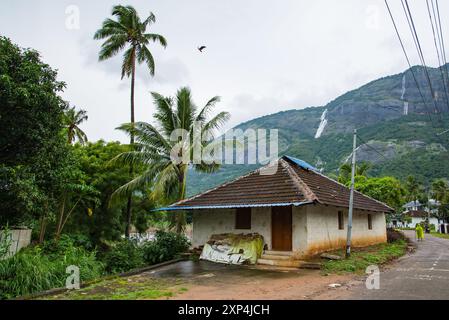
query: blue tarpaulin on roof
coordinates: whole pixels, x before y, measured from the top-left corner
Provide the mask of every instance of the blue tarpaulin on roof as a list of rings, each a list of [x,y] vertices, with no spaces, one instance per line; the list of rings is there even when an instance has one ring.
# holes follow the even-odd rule
[[[316,171],[320,171],[308,163],[304,161],[303,160],[288,156],[285,156],[285,158],[286,158],[293,162],[299,166],[305,169]]]

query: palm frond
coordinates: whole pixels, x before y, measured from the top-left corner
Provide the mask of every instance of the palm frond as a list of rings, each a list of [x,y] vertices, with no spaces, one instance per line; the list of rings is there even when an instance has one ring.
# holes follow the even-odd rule
[[[221,112],[215,116],[204,125],[203,132],[206,134],[212,134],[212,130],[218,129],[230,119],[230,113],[228,112],[223,112],[225,111]]]
[[[80,144],[84,145],[88,140],[87,136],[84,131],[77,127],[75,131],[75,133]]]
[[[97,30],[97,31],[94,35],[94,40],[99,40],[107,38],[111,36],[122,35],[127,34],[127,30],[126,27],[121,24],[120,23],[109,18],[107,18],[103,23],[101,29]]]
[[[183,87],[177,91],[176,98],[177,117],[179,120],[178,129],[184,129],[189,130],[193,124],[194,120],[194,116],[196,112],[196,107],[192,101],[191,92],[188,87]]]
[[[156,113],[152,116],[159,122],[163,130],[165,136],[169,137],[172,132],[178,127],[178,122],[175,114],[173,110],[173,100],[169,97],[165,97],[155,92],[151,92],[156,109]]]
[[[80,109],[76,114],[74,123],[77,125],[81,124],[83,122],[88,120],[88,118],[87,111],[85,110]]]
[[[217,103],[222,99],[218,96],[216,96],[214,97],[208,101],[201,111],[198,114],[196,118],[196,121],[203,123],[206,119],[210,111],[212,110],[216,103]]]
[[[151,144],[153,144],[154,147],[161,148],[169,152],[172,146],[171,145],[164,136],[162,136],[158,129],[152,125],[148,123],[142,122],[138,122],[134,123],[134,125],[130,123],[124,124],[117,129],[124,131],[128,133],[134,133],[137,142],[141,142]]]
[[[155,16],[151,11],[149,15],[144,21],[143,20],[141,31],[144,32],[145,32],[146,28],[151,25],[151,24],[156,22],[156,18]]]
[[[154,59],[151,53],[145,45],[141,45],[138,49],[137,54],[137,61],[140,63],[146,62],[148,68],[150,72],[151,76],[154,76],[155,70],[155,64]]]
[[[173,196],[174,193],[179,193],[179,171],[177,167],[171,163],[170,163],[161,170],[158,174],[154,184],[152,196],[156,199],[161,199],[174,197]]]
[[[158,34],[147,33],[143,35],[144,39],[148,42],[149,41],[156,43],[158,42],[159,44],[165,48],[167,45],[167,41],[163,36]]]
[[[154,178],[154,172],[147,170],[141,175],[133,179],[124,185],[120,187],[111,194],[110,205],[124,199],[129,196],[132,192],[136,190],[143,189],[149,185],[150,185]]]
[[[155,164],[166,163],[171,160],[168,158],[160,155],[156,152],[152,152],[150,149],[145,151],[130,151],[122,153],[116,156],[109,161],[108,165],[126,165],[134,167],[147,167]]]
[[[121,76],[122,80],[125,76],[129,77],[132,73],[134,56],[135,52],[135,48],[133,47],[131,47],[127,50],[126,50],[123,56],[122,67],[121,72]]]
[[[117,54],[117,53],[125,47],[127,43],[127,39],[126,35],[116,35],[110,37],[102,44],[101,49],[99,55],[99,60],[102,61],[110,58]]]

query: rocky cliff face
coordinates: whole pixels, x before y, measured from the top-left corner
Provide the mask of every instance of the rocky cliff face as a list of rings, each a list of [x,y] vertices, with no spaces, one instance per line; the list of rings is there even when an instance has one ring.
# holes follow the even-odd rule
[[[428,69],[432,86],[435,93],[435,105],[432,101],[432,96],[423,67],[414,67],[413,71],[420,87],[421,92],[426,102],[425,105],[417,87],[410,69],[403,73],[379,79],[365,85],[360,88],[347,93],[329,103],[326,107],[329,111],[328,116],[329,123],[323,135],[339,132],[351,132],[355,127],[368,126],[383,121],[396,119],[406,115],[416,114],[421,115],[449,112],[449,106],[446,99],[449,88],[445,89],[440,70],[435,68]],[[447,68],[443,67],[443,70],[447,76]]]
[[[357,127],[361,138],[357,152],[357,159],[374,164],[371,175],[391,175],[403,178],[412,173],[427,182],[435,178],[449,177],[449,134],[437,137],[436,133],[449,129],[449,103],[447,99],[448,82],[442,80],[442,75],[439,69],[429,68],[430,80],[435,93],[434,103],[423,67],[414,67],[413,69],[421,90],[420,94],[413,77],[411,70],[376,80],[345,94],[330,102],[326,106],[286,111],[262,117],[240,124],[237,128],[244,130],[250,128],[279,129],[280,149],[281,154],[287,154],[304,159],[320,168],[326,173],[336,173],[338,167],[348,159],[352,151],[352,130]],[[200,175],[190,172],[189,193],[194,194],[254,169],[256,166],[230,165],[222,168],[219,173],[212,175]],[[445,76],[448,75],[449,65],[443,67]],[[421,93],[426,101],[424,105]]]

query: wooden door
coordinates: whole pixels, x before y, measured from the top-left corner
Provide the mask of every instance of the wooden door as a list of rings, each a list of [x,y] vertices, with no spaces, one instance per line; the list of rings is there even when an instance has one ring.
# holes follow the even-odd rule
[[[292,251],[292,207],[290,206],[288,207],[272,207],[272,217],[271,221],[272,227],[272,250],[279,251]]]

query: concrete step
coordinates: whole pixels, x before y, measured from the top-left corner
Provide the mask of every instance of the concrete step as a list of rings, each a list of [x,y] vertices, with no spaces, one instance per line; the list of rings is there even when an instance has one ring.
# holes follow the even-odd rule
[[[279,251],[269,250],[265,250],[264,254],[268,255],[281,256],[292,256],[293,254],[293,252],[289,251]]]
[[[257,260],[257,263],[261,265],[266,265],[282,267],[290,267],[299,268],[304,262],[305,261],[297,260],[291,260],[293,259],[285,260],[279,260],[265,259],[261,258]]]
[[[262,254],[261,258],[263,259],[276,260],[291,260],[292,258],[291,256],[283,255],[278,255],[266,254]]]

